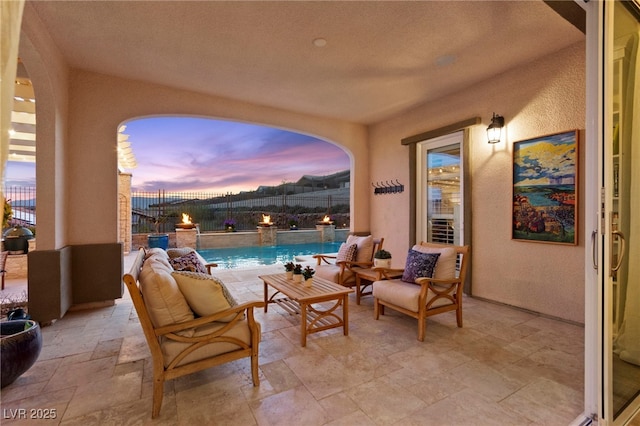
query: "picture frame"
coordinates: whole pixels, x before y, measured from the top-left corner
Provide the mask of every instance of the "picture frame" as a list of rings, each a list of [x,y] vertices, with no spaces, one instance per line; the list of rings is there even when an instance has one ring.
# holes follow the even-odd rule
[[[579,130],[573,130],[515,142],[513,148],[513,174],[512,239],[533,242],[576,245],[577,241],[579,162]]]

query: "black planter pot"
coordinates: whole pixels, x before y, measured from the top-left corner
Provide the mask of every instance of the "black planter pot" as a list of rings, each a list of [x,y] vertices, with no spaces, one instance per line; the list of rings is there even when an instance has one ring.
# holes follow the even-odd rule
[[[2,388],[12,383],[35,363],[40,353],[42,346],[42,339],[41,330],[39,324],[32,320],[13,320],[0,323],[0,332],[1,336],[0,343],[0,367],[1,371],[0,386]],[[25,330],[27,324],[31,326]]]

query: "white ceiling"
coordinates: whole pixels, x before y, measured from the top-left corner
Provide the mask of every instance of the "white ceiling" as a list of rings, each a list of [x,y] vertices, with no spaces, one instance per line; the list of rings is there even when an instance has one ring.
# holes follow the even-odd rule
[[[310,114],[368,124],[382,120],[422,103],[429,102],[483,81],[492,76],[559,50],[584,38],[583,34],[540,0],[527,1],[310,1],[195,1],[33,1],[32,5],[71,67],[160,84]],[[312,41],[324,37],[327,46],[317,48]]]

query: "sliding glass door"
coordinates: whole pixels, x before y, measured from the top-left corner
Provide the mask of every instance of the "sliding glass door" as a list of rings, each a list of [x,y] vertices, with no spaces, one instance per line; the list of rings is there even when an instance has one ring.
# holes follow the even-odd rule
[[[609,129],[604,138],[603,194],[605,226],[604,233],[605,263],[607,267],[602,274],[604,302],[602,332],[604,366],[603,371],[604,419],[615,424],[623,424],[638,407],[640,394],[640,260],[640,141],[640,65],[638,61],[638,50],[640,35],[640,5],[634,1],[605,3],[605,114],[605,126]]]

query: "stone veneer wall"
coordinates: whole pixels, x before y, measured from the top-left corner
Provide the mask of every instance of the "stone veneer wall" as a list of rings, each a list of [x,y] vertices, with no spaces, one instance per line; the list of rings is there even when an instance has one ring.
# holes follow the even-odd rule
[[[122,244],[124,253],[129,253],[132,249],[132,237],[131,194],[131,183],[132,175],[128,173],[119,173],[118,178],[118,232],[119,240]]]
[[[28,265],[27,254],[23,254],[19,255],[8,255],[5,267],[6,272],[5,279],[16,279],[27,278],[28,274]],[[36,238],[29,240],[29,252],[34,251],[36,248]]]

